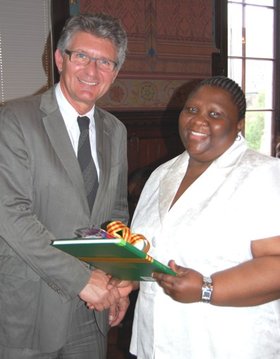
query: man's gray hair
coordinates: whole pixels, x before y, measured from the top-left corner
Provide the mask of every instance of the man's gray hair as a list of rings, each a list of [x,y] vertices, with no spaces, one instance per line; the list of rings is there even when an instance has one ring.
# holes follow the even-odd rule
[[[70,41],[74,34],[80,31],[89,33],[97,37],[107,39],[111,41],[116,47],[117,51],[117,71],[121,68],[125,60],[127,49],[127,36],[126,32],[122,26],[120,20],[109,15],[100,13],[95,14],[83,14],[71,17],[67,21],[62,31],[59,39],[57,44],[57,48],[63,53],[64,53],[68,46]]]

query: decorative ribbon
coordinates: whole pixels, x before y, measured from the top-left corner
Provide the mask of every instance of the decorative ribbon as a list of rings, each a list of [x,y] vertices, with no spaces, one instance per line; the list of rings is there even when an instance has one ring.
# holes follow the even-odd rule
[[[144,235],[132,233],[128,227],[120,221],[112,221],[107,225],[106,230],[109,234],[116,238],[121,238],[125,240],[132,245],[145,252],[146,253],[149,251],[150,245],[149,241],[143,236]]]

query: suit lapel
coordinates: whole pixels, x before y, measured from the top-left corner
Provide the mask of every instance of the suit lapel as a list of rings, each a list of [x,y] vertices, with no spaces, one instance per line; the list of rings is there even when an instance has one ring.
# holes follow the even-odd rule
[[[46,114],[43,118],[45,129],[53,148],[66,172],[74,185],[80,193],[82,197],[85,197],[86,202],[86,196],[85,194],[83,180],[79,165],[72,146],[64,121],[58,107],[55,97],[54,90],[51,90],[42,95],[41,106],[41,110]]]

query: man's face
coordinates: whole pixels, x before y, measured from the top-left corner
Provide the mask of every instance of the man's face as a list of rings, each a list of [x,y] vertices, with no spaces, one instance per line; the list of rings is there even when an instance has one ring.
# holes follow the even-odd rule
[[[55,53],[55,59],[58,70],[60,73],[60,84],[64,95],[79,114],[84,114],[90,110],[99,98],[100,98],[107,92],[114,81],[118,73],[117,69],[109,72],[99,69],[95,61],[91,61],[88,65],[78,65],[70,61],[69,55],[63,53],[62,54],[58,48]],[[85,32],[77,32],[72,38],[66,50],[74,51],[78,51],[86,54],[94,58],[103,58],[117,62],[117,50],[113,43],[109,40],[100,38]]]

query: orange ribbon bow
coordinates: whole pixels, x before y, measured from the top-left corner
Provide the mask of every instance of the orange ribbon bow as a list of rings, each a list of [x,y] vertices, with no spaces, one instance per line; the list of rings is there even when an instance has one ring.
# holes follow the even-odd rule
[[[141,250],[142,250],[146,253],[149,251],[150,245],[149,241],[143,236],[144,235],[132,233],[128,227],[120,221],[111,221],[107,226],[106,231],[111,235],[116,238],[121,238],[127,241],[127,242]]]

